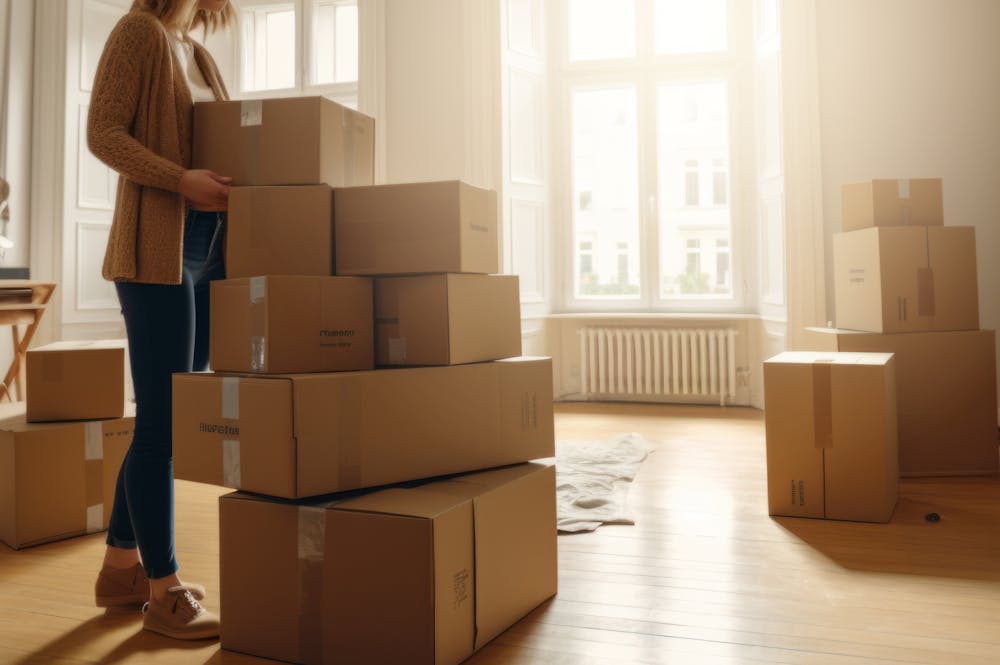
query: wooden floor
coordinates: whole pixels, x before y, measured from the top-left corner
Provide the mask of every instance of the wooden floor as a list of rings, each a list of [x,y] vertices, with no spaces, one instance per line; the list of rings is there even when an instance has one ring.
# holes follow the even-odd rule
[[[763,663],[1000,663],[1000,478],[905,480],[893,522],[883,526],[766,516],[763,420],[759,412],[736,408],[569,404],[557,407],[557,436],[564,438],[602,438],[626,431],[638,431],[657,444],[630,493],[637,526],[606,526],[593,533],[559,538],[560,594],[520,622],[469,661],[474,664]],[[0,544],[0,663],[258,663],[266,661],[219,650],[217,643],[183,644],[141,631],[137,613],[105,613],[92,607],[92,584],[102,551],[102,536],[98,535],[15,552]],[[218,611],[217,488],[177,482],[177,545],[184,576],[208,585],[208,608]],[[939,512],[941,522],[927,522],[924,515]]]

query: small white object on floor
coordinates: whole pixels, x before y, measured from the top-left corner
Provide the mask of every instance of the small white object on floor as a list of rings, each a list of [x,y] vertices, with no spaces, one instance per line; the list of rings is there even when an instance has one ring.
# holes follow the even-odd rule
[[[635,524],[627,508],[628,485],[635,477],[641,464],[653,449],[652,445],[639,433],[626,433],[607,440],[560,440],[556,442],[556,473],[558,530],[564,532],[592,531],[602,524]]]

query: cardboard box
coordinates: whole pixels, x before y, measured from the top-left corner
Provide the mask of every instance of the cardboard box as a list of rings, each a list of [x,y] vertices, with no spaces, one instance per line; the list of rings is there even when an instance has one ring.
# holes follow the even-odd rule
[[[263,657],[312,665],[324,662],[448,665],[460,663],[557,591],[557,566],[554,468],[545,465],[525,464],[408,488],[391,488],[357,497],[293,503],[238,492],[220,497],[222,648]],[[268,569],[268,584],[254,583]]]
[[[520,298],[517,276],[444,274],[406,277],[379,278],[375,279],[376,363],[381,366],[434,365],[459,364],[521,356]]]
[[[220,280],[211,283],[210,312],[211,327],[210,366],[217,371],[280,373],[338,371],[371,369],[374,365],[372,283],[368,278],[297,276],[284,275]]]
[[[374,119],[320,96],[273,99],[211,102],[196,103],[194,110],[193,168],[209,169],[221,175],[232,177],[234,185],[301,185],[325,183],[337,187],[371,184],[374,180]]]
[[[784,352],[764,362],[765,415],[769,514],[859,521],[888,522],[898,498],[898,467],[895,363],[892,354]]]
[[[297,498],[498,466],[554,455],[551,360],[547,358],[517,358],[488,363],[449,366],[285,376],[230,376],[201,373],[173,375],[173,445],[175,478],[216,484],[280,497]]]
[[[128,417],[110,420],[40,424],[31,424],[26,421],[24,403],[0,404],[0,540],[15,549],[99,531],[107,529],[119,467],[131,443],[134,423],[131,408]]]
[[[823,328],[808,328],[807,344],[810,349],[833,351],[894,353],[896,361],[899,450],[899,467],[902,476],[967,475],[995,474],[1000,466],[997,437],[997,403],[995,333],[991,330],[894,334],[878,334]]]
[[[28,422],[118,418],[124,416],[126,393],[126,340],[89,341],[64,341],[28,349],[26,356],[26,414]]]
[[[378,275],[444,273],[498,273],[497,197],[495,191],[478,188],[459,181],[445,181],[337,189],[334,194],[337,274],[346,275]]]
[[[976,330],[979,326],[975,236],[975,227],[882,227],[834,234],[834,271],[836,318],[838,328],[885,333],[958,330]]]
[[[842,209],[843,231],[849,231],[862,228],[885,226],[943,226],[943,199],[941,178],[926,179],[874,180],[862,183],[843,185],[842,190]]]
[[[307,275],[328,276],[334,274],[334,262],[333,201],[331,188],[325,185],[248,187],[235,187],[230,190],[229,206],[226,233],[226,275],[231,278],[271,275]]]

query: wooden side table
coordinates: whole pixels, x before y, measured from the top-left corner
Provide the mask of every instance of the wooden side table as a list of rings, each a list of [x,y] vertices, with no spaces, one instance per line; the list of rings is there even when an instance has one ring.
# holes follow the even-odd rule
[[[26,280],[0,280],[0,325],[11,325],[14,357],[0,387],[0,401],[14,401],[10,387],[13,382],[17,402],[24,399],[24,382],[25,355],[56,285],[55,283]],[[22,336],[18,326],[23,324],[27,326]]]

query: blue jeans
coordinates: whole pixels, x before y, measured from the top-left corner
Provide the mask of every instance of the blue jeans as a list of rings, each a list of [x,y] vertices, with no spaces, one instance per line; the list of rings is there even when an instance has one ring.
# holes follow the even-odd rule
[[[210,281],[226,277],[223,256],[224,213],[190,211],[185,219],[182,284],[176,285],[119,282],[115,284],[126,327],[136,402],[135,428],[132,442],[118,475],[114,503],[110,517],[107,544],[123,548],[138,548],[148,577],[154,579],[169,576],[178,570],[174,547],[174,515],[171,415],[172,373],[208,369]]]

